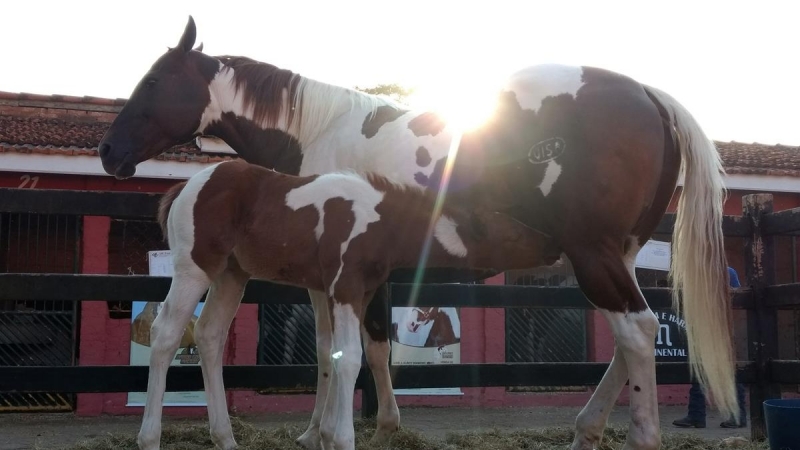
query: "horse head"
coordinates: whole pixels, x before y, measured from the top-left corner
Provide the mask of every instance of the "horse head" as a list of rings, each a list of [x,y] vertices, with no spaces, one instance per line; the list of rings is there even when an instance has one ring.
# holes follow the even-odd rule
[[[433,313],[439,308],[427,307],[413,307],[408,313],[405,321],[405,325],[408,331],[416,333],[421,326],[425,325],[433,319]]]
[[[202,53],[202,45],[193,50],[196,37],[196,28],[191,15],[177,46],[170,49],[157,60],[139,82],[130,97],[101,140],[98,147],[104,170],[120,179],[129,178],[135,174],[137,164],[161,153],[171,147],[191,140],[198,132],[203,112],[210,101],[209,86],[219,68],[219,60]]]

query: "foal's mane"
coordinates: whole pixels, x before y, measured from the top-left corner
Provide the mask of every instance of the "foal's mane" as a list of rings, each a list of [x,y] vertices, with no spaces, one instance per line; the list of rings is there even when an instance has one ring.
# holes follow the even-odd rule
[[[245,110],[253,106],[254,115],[253,120],[257,122],[275,126],[283,113],[287,124],[296,133],[299,140],[306,144],[311,142],[337,117],[356,108],[373,115],[380,106],[388,105],[401,108],[390,99],[369,94],[348,88],[317,81],[267,63],[257,61],[247,57],[226,55],[217,57],[224,67],[232,69],[236,93],[242,92]],[[284,111],[283,96],[284,88],[288,94],[289,104]]]

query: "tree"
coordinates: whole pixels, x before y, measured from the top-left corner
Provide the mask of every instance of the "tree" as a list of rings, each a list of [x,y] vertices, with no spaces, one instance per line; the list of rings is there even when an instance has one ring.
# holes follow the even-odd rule
[[[371,87],[362,87],[356,86],[355,89],[369,94],[378,95],[384,95],[399,103],[405,104],[407,97],[411,95],[415,90],[412,88],[406,88],[396,83],[390,84],[381,84]]]

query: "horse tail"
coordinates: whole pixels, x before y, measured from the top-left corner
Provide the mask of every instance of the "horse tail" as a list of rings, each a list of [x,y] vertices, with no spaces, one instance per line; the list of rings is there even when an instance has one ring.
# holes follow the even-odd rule
[[[170,210],[174,201],[183,190],[187,183],[185,180],[172,186],[162,197],[159,203],[157,218],[165,241],[168,243],[168,237],[167,222]]]
[[[724,170],[717,149],[687,109],[671,96],[647,85],[645,89],[651,98],[667,112],[674,139],[679,147],[682,161],[681,172],[684,176],[684,185],[679,198],[672,243],[671,273],[673,306],[679,315],[683,311],[685,321],[691,373],[705,390],[710,389],[723,417],[739,417],[735,385],[735,362],[732,341],[732,317],[727,265],[722,232],[723,206],[726,193],[723,181]]]

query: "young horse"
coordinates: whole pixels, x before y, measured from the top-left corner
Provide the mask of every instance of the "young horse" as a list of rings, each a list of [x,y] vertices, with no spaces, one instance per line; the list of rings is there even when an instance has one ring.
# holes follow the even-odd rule
[[[353,393],[362,358],[360,330],[367,304],[394,267],[416,267],[422,253],[436,197],[422,189],[399,186],[375,176],[368,180],[353,174],[330,174],[302,177],[285,175],[240,161],[212,165],[167,192],[160,203],[159,219],[173,254],[174,277],[162,310],[153,323],[149,380],[143,424],[138,439],[141,449],[159,448],[161,410],[167,370],[183,331],[203,292],[210,288],[194,332],[199,347],[213,441],[222,450],[237,447],[232,434],[217,432],[231,429],[225,405],[222,375],[222,352],[230,321],[236,312],[248,278],[254,277],[303,287],[326,293],[333,332],[332,354],[335,368],[320,430],[324,449],[354,450]],[[473,214],[446,206],[436,220],[427,265],[453,267],[484,267],[498,270],[533,267],[555,262],[561,253],[545,236],[500,213]]]
[[[724,189],[718,152],[690,113],[668,94],[619,74],[597,68],[548,65],[529,67],[513,74],[499,93],[497,110],[485,125],[463,136],[431,112],[408,111],[363,93],[318,82],[274,66],[239,57],[212,57],[192,49],[197,32],[191,18],[178,45],[159,58],[141,81],[99,145],[104,170],[121,178],[133,176],[137,164],[197,135],[208,134],[222,138],[246,160],[287,173],[316,174],[346,169],[380,174],[399,184],[433,189],[448,185],[447,202],[482,211],[502,211],[551,236],[571,261],[581,290],[609,321],[616,343],[615,355],[603,379],[577,419],[573,449],[589,449],[598,446],[610,411],[626,381],[630,381],[631,424],[625,448],[654,449],[661,445],[656,392],[654,345],[658,324],[639,289],[633,272],[637,254],[656,228],[675,191],[680,174],[684,175],[673,237],[672,275],[675,304],[683,309],[692,371],[713,393],[723,415],[737,415],[726,265],[721,224]],[[378,435],[387,435],[400,423],[388,373],[388,343],[365,330],[366,352],[379,390]],[[319,448],[317,430],[328,381],[320,378],[315,409],[308,431],[298,440],[308,448]],[[330,369],[330,324],[318,313],[318,354],[321,373]],[[310,293],[316,310],[325,309],[326,296],[321,292]],[[385,330],[384,318],[376,314],[374,322]]]

